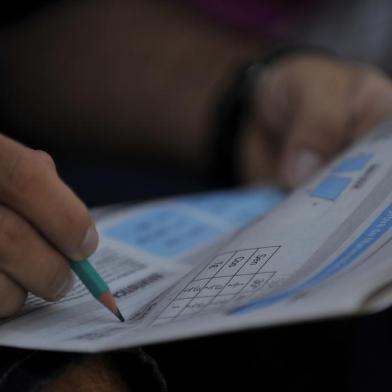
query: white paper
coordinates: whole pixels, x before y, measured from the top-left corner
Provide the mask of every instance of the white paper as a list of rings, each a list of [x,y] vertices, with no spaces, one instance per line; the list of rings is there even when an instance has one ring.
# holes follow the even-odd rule
[[[99,228],[102,240],[98,251],[91,261],[108,282],[126,319],[125,323],[118,322],[78,284],[68,297],[53,305],[32,296],[21,316],[0,322],[0,344],[9,346],[89,352],[117,349],[194,336],[340,316],[380,310],[391,304],[392,263],[390,257],[392,252],[392,124],[387,122],[356,144],[303,187],[282,201],[282,194],[273,187],[248,188],[231,192],[189,196],[150,203],[131,209],[117,209],[103,215]],[[262,215],[280,202],[266,217]]]

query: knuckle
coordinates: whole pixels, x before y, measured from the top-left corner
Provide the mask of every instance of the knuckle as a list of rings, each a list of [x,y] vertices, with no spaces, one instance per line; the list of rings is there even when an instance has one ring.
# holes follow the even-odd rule
[[[10,298],[9,296],[5,301],[3,301],[0,307],[0,317],[9,317],[18,313],[23,307],[27,295],[21,296],[23,295],[14,295]]]
[[[380,99],[385,99],[385,93],[390,93],[392,85],[390,80],[384,75],[380,72],[375,72],[373,73],[364,75],[358,84],[358,87],[356,93],[362,97],[364,101],[368,101],[370,102],[375,101],[378,105]]]
[[[41,274],[42,280],[41,287],[37,293],[41,297],[49,301],[54,301],[60,299],[64,295],[67,290],[70,283],[70,271],[66,267],[64,262],[63,266],[62,263],[53,263],[48,269],[45,274]]]
[[[51,155],[46,152],[47,151],[40,150],[36,150],[35,152],[38,158],[38,159],[42,160],[43,163],[48,166],[52,169],[56,170],[56,165],[54,160]]]
[[[9,252],[9,250],[16,246],[20,246],[21,241],[27,235],[28,225],[22,223],[21,219],[16,214],[6,207],[0,205],[0,255],[7,255]],[[2,260],[2,264],[5,262]]]
[[[23,289],[10,281],[8,279],[4,274],[0,274],[0,295],[2,299],[0,307],[0,317],[8,317],[13,315],[19,312],[22,308],[25,302],[27,296],[27,292]]]
[[[45,166],[40,158],[34,154],[32,154],[28,151],[21,150],[14,154],[11,161],[8,163],[4,169],[2,181],[2,194],[8,199],[16,199],[18,200],[29,194],[31,190],[36,184],[39,177],[45,171]]]

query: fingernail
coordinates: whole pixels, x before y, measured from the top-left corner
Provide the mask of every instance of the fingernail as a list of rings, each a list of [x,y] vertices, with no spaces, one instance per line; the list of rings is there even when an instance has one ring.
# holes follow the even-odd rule
[[[71,289],[72,288],[74,283],[74,279],[72,273],[69,273],[63,283],[59,288],[57,292],[55,293],[53,301],[54,300],[55,301],[59,300],[65,296]]]
[[[316,173],[321,166],[322,162],[319,154],[309,150],[305,150],[298,153],[298,155],[294,158],[292,162],[292,166],[289,170],[290,174],[288,179],[291,186],[297,186],[301,184],[306,180]]]
[[[96,250],[98,243],[99,237],[98,239],[98,234],[96,228],[94,224],[91,224],[87,231],[80,247],[79,252],[81,254],[81,258],[84,258],[89,256]]]

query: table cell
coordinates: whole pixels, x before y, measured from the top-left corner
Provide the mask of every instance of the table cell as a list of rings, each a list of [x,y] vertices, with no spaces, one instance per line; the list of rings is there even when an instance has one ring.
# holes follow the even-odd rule
[[[263,247],[265,248],[260,248],[255,252],[251,256],[242,267],[238,272],[238,274],[254,274],[258,272],[265,264],[278,249],[280,247]]]
[[[167,318],[159,318],[155,320],[154,321],[151,325],[152,326],[156,326],[161,325],[167,323],[171,321],[171,319]]]
[[[216,275],[217,276],[232,276],[238,272],[241,268],[247,261],[253,253],[255,253],[256,249],[246,249],[248,250],[243,250],[237,251],[231,259],[225,264],[223,268],[222,267]]]
[[[253,296],[254,298],[254,292],[244,291],[242,291],[242,292],[235,296],[235,297],[233,300],[233,304],[236,303],[241,303],[245,301],[249,301]]]
[[[178,299],[180,300],[175,300],[160,314],[159,318],[165,318],[176,317],[185,307],[191,300],[189,299]]]
[[[223,267],[226,262],[228,262],[235,252],[228,252],[230,253],[221,254],[215,257],[208,265],[195,279],[196,280],[214,277],[217,272]]]
[[[209,297],[218,295],[228,282],[230,281],[231,277],[217,277],[209,280],[209,281],[203,288],[198,295],[198,297]]]
[[[274,273],[273,277],[269,280],[265,286],[267,288],[270,290],[276,290],[283,285],[290,276],[289,275],[279,274]]]
[[[210,302],[210,305],[225,305],[231,301],[234,297],[234,295],[220,295],[216,297]]]
[[[184,288],[181,292],[176,298],[177,299],[190,298],[194,298],[202,289],[209,280],[210,279],[204,279],[202,280],[192,281],[188,286]]]
[[[274,272],[263,272],[265,273],[260,273],[255,275],[249,282],[244,289],[244,293],[245,292],[255,291],[261,289],[269,280],[272,276],[273,276]]]
[[[188,315],[196,313],[202,310],[207,306],[211,299],[212,298],[203,297],[205,298],[196,298],[187,304],[181,313],[180,316]]]
[[[222,290],[220,294],[224,295],[229,294],[235,294],[240,292],[246,285],[251,278],[251,276],[247,275],[238,275],[234,277],[227,283],[226,287]]]

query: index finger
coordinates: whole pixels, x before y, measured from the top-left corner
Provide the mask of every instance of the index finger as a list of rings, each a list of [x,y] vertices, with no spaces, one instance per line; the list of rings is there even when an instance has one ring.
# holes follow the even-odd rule
[[[0,134],[0,202],[10,207],[35,226],[37,230],[63,254],[73,260],[83,259],[90,255],[96,248],[98,241],[98,237],[95,226],[85,205],[59,177],[53,167],[48,164],[48,156],[24,146]]]

